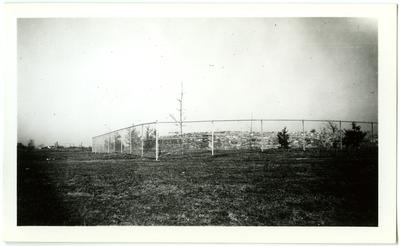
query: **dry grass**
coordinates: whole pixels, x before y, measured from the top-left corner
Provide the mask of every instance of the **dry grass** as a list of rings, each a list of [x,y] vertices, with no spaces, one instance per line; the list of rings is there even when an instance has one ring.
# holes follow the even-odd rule
[[[198,153],[194,156],[171,156],[158,162],[129,155],[119,155],[95,154],[88,152],[18,151],[18,225],[233,225],[237,226],[252,225],[352,225],[377,226],[377,149],[369,149],[364,151],[326,152],[289,150],[291,151],[273,150],[264,152],[236,151],[225,152],[213,157],[208,153]]]

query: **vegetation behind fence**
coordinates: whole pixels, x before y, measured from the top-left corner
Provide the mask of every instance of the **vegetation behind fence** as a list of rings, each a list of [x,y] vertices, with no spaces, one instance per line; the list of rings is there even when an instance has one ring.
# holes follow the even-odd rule
[[[311,148],[337,149],[348,148],[356,148],[362,145],[378,145],[378,122],[328,120],[264,119],[240,119],[238,120],[213,120],[170,122],[152,122],[134,125],[93,137],[92,151],[96,153],[123,153],[139,155],[145,157],[159,158],[164,155],[191,153],[198,151],[208,151],[213,155],[219,150],[249,149],[260,150],[275,148],[302,148],[303,150]]]

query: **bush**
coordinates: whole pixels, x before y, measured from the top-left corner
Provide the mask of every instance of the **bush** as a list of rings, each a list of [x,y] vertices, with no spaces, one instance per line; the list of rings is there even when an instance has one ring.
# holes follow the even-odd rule
[[[358,148],[363,140],[367,133],[362,131],[360,126],[357,126],[355,122],[353,122],[352,125],[352,129],[350,130],[345,130],[343,141],[343,143],[347,148],[349,147]]]
[[[279,144],[281,145],[281,148],[288,149],[289,147],[289,135],[287,130],[285,126],[282,131],[277,134]]]
[[[207,134],[203,134],[201,140],[200,147],[203,148],[207,148],[209,145],[209,136]]]

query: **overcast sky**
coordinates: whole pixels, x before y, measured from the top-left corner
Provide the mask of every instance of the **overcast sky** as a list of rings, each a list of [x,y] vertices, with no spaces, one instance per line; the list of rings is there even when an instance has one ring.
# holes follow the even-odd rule
[[[71,143],[89,145],[92,136],[136,123],[158,120],[170,120],[169,114],[177,115],[176,111],[181,82],[183,82],[185,116],[186,120],[251,118],[284,118],[329,119],[377,121],[377,72],[377,22],[371,19],[339,18],[247,18],[187,19],[183,18],[161,19],[18,19],[18,140],[26,143],[30,139],[34,139],[36,144]]]

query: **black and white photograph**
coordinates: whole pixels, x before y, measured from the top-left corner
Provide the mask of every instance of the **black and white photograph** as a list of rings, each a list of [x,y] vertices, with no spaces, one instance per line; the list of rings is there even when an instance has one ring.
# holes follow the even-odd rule
[[[380,179],[381,121],[380,98],[379,21],[372,17],[187,17],[64,17],[16,18],[17,85],[16,112],[16,227],[51,226],[107,226],[130,227],[136,226],[269,227],[353,227],[376,228],[380,226]]]

